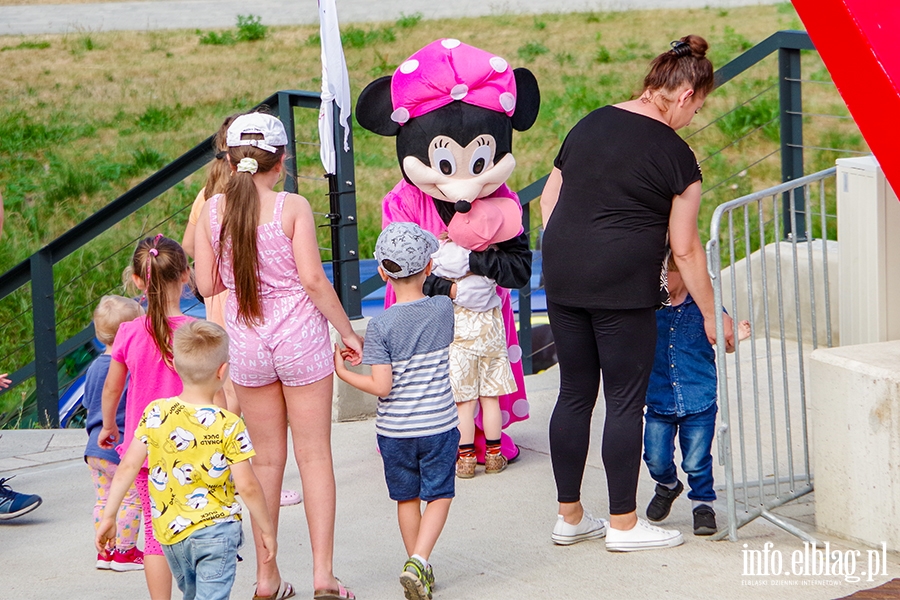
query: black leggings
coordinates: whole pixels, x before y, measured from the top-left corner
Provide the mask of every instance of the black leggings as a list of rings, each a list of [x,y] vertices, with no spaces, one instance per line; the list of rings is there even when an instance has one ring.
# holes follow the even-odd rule
[[[610,515],[625,514],[636,510],[636,495],[641,459],[643,419],[646,392],[655,354],[656,330],[655,308],[612,310],[569,307],[548,301],[548,311],[560,366],[560,393],[551,418],[549,436],[552,464],[560,503],[579,502],[582,480],[589,447],[592,414],[597,399],[602,368],[606,414],[602,442],[602,457],[607,477]]]

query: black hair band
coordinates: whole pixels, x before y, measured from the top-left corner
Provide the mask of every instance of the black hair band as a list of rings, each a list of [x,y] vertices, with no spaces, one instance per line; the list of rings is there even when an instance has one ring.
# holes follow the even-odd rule
[[[680,40],[676,41],[672,41],[670,44],[671,48],[670,52],[678,57],[688,56],[692,54],[692,51],[690,46],[687,42]]]
[[[215,155],[215,159],[221,160],[225,159],[227,155],[227,151],[218,151]]]

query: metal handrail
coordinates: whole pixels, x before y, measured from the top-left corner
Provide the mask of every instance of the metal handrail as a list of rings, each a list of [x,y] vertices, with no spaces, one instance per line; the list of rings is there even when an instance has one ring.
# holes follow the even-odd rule
[[[36,379],[38,411],[43,426],[58,426],[57,398],[58,394],[57,378],[58,361],[91,337],[92,325],[86,328],[62,344],[56,345],[56,314],[53,269],[55,265],[189,176],[205,167],[213,157],[213,135],[156,172],[0,276],[0,301],[31,281],[32,308],[34,328],[34,361],[12,373],[12,388],[34,375]],[[361,314],[359,288],[357,220],[352,145],[351,139],[349,152],[337,151],[336,174],[328,176],[330,201],[329,226],[332,231],[334,282],[345,310],[351,318],[359,318]],[[297,192],[296,155],[293,108],[320,109],[320,93],[297,90],[281,90],[264,99],[251,110],[255,110],[264,106],[276,109],[288,135],[285,191]],[[335,117],[335,148],[343,148],[343,129]]]

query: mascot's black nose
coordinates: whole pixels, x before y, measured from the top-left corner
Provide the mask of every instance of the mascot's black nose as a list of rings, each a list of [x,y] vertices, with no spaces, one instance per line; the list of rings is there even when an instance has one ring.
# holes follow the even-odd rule
[[[460,200],[455,203],[455,209],[457,213],[468,213],[471,209],[471,203],[464,200]]]

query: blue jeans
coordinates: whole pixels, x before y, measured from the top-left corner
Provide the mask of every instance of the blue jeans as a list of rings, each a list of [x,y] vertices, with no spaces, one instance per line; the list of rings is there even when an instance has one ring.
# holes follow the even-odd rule
[[[662,484],[674,484],[677,480],[677,473],[674,461],[674,440],[677,432],[683,458],[682,469],[686,474],[689,488],[688,499],[710,503],[716,499],[713,482],[711,447],[715,429],[717,405],[713,404],[710,408],[700,413],[682,416],[657,414],[648,407],[645,416],[646,422],[644,432],[644,460],[654,480]]]
[[[171,545],[162,545],[163,551],[179,589],[182,591],[184,600],[227,600],[230,596],[236,573],[237,552],[243,541],[242,526],[241,522],[226,522],[208,526],[194,532],[186,539]]]

